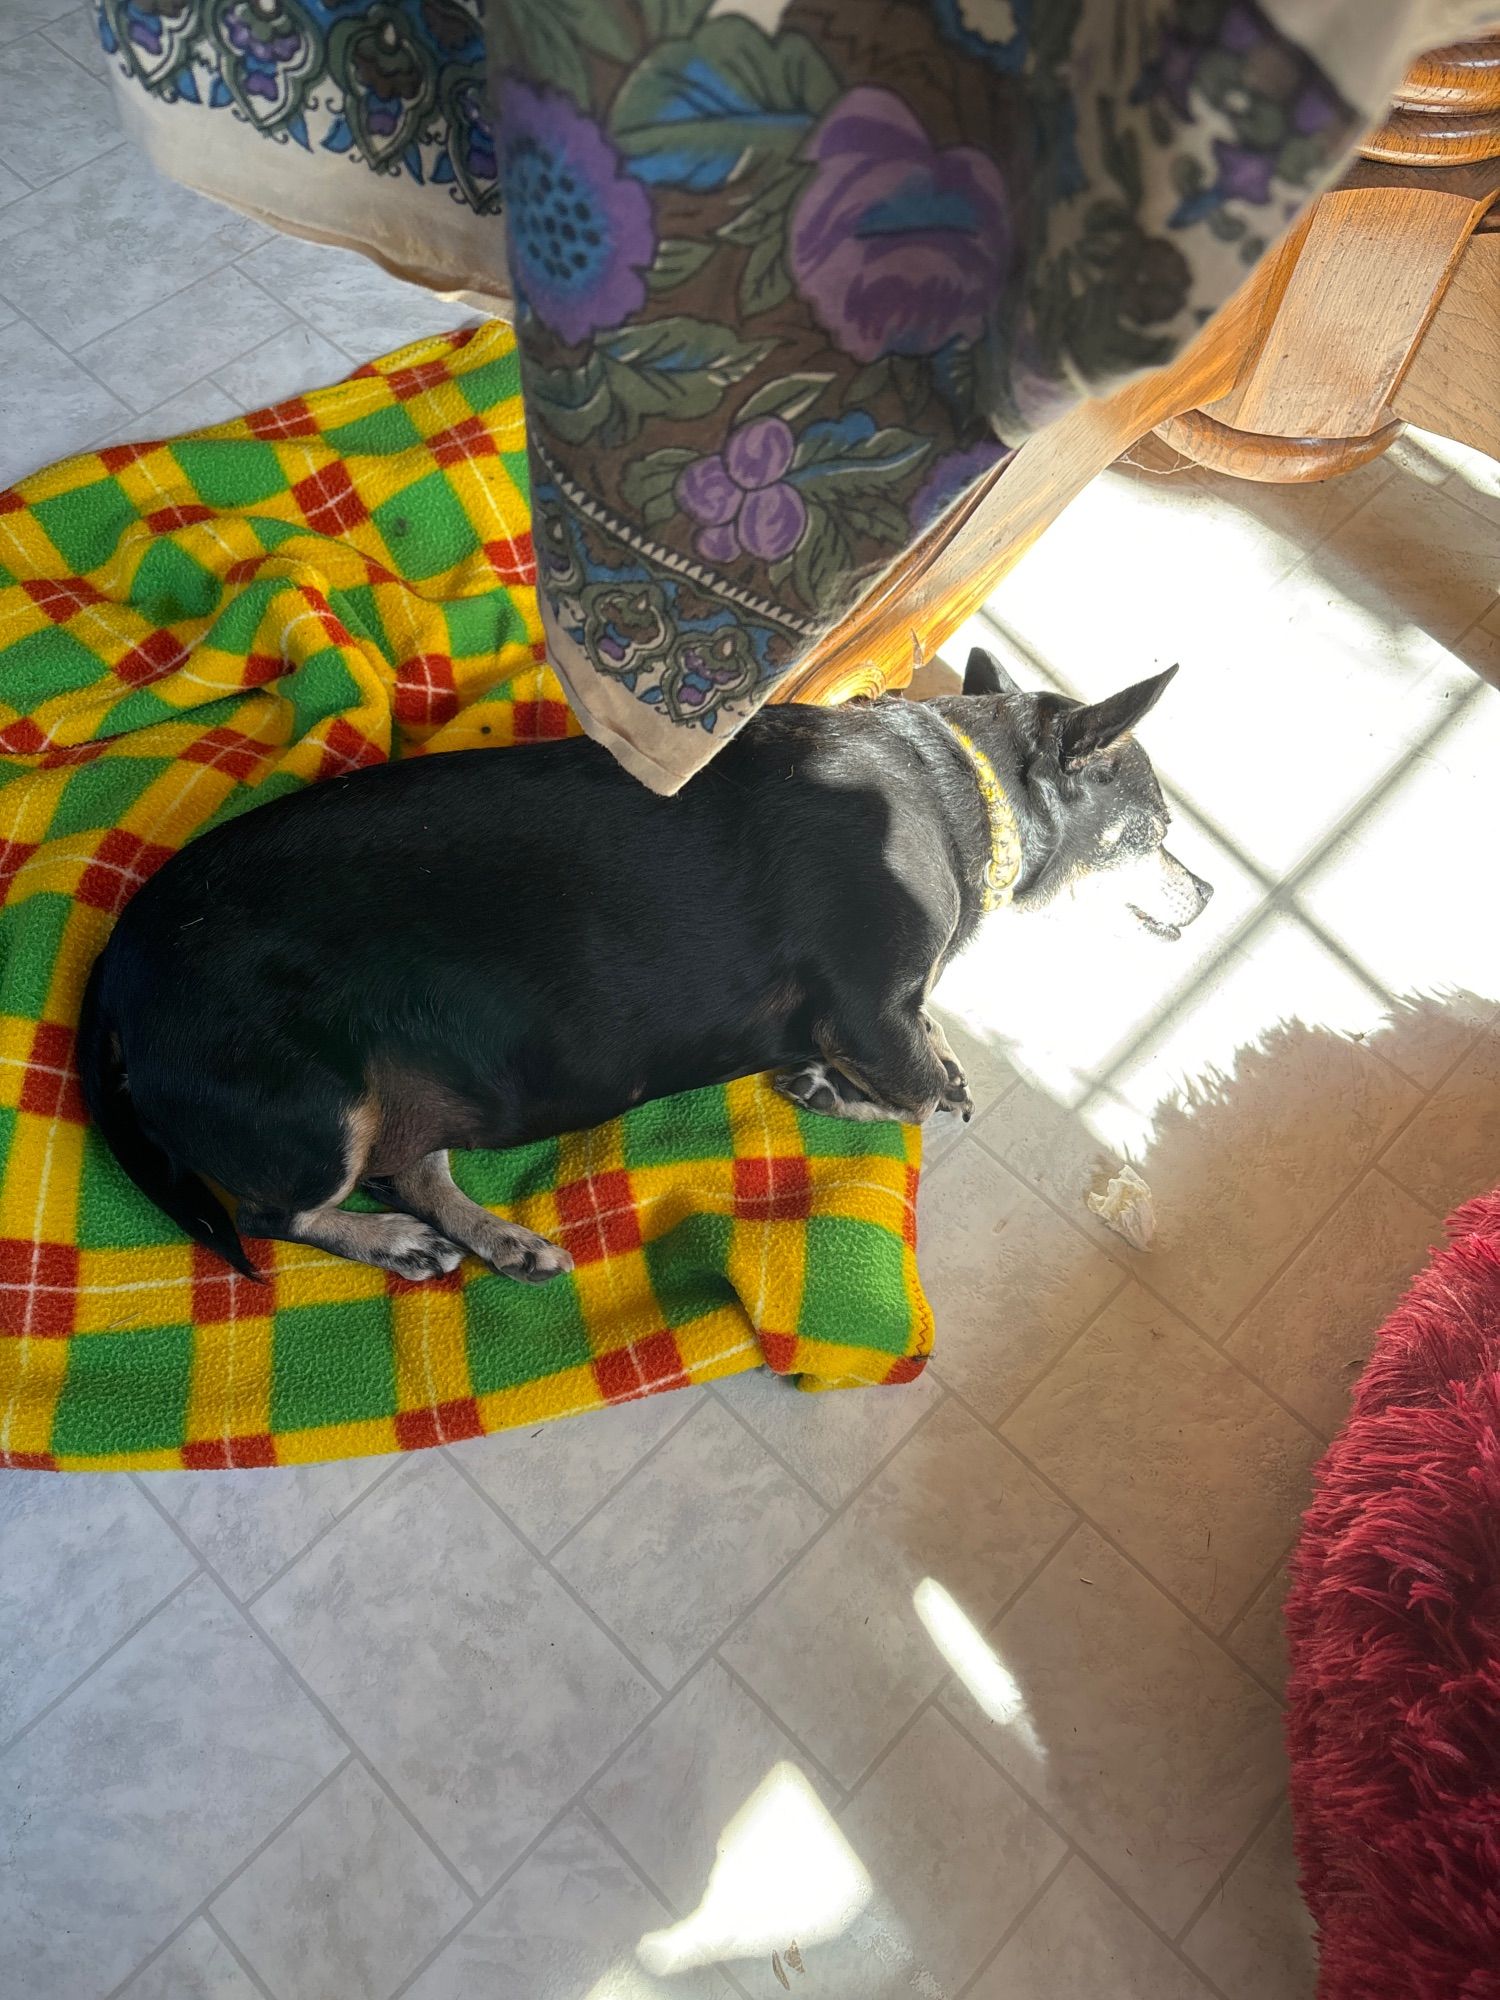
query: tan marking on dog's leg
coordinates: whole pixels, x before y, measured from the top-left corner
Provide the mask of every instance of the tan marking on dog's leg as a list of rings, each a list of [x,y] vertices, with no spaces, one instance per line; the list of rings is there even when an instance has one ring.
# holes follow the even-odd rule
[[[381,1125],[381,1109],[377,1100],[371,1096],[356,1102],[345,1114],[346,1145],[345,1150],[346,1175],[339,1189],[324,1207],[337,1208],[354,1190],[364,1175],[365,1167]]]
[[[468,1250],[500,1274],[526,1283],[541,1284],[574,1268],[571,1254],[530,1230],[496,1216],[463,1193],[453,1181],[447,1151],[435,1151],[409,1167],[371,1183],[373,1189],[404,1206]]]

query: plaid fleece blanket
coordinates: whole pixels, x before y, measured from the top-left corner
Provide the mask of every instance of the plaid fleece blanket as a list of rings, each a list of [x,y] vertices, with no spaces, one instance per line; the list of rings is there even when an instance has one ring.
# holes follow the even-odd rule
[[[519,1287],[468,1263],[450,1278],[417,1285],[292,1244],[256,1250],[271,1283],[252,1285],[180,1235],[126,1180],[84,1117],[72,1060],[73,1026],[86,972],[128,895],[193,833],[282,792],[393,755],[524,743],[576,731],[540,645],[521,405],[512,335],[500,323],[404,349],[332,388],[171,443],[122,445],[70,460],[0,494],[0,1465],[68,1469],[250,1466],[415,1448],[642,1396],[764,1363],[813,1387],[911,1380],[922,1368],[933,1330],[914,1264],[917,1131],[807,1117],[756,1078],[644,1106],[602,1129],[512,1151],[455,1155],[456,1176],[471,1195],[567,1246],[577,1269],[543,1288]]]

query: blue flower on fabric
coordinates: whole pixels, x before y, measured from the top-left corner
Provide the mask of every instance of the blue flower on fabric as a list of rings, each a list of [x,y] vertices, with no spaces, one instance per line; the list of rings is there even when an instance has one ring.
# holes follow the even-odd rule
[[[646,297],[645,274],[656,256],[657,240],[651,200],[645,188],[624,171],[621,157],[595,120],[581,113],[567,96],[506,78],[499,92],[500,167],[513,280],[535,316],[570,346],[620,324],[640,308]]]

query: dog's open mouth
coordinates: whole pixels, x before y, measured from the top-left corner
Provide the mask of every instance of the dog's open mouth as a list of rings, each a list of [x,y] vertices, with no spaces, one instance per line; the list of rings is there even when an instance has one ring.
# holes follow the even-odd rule
[[[1182,934],[1181,927],[1154,918],[1138,906],[1131,903],[1128,908],[1142,926],[1153,936],[1164,941],[1180,941]]]

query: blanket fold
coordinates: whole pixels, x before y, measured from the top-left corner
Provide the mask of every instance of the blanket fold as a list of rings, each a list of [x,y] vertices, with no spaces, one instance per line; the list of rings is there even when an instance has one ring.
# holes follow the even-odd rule
[[[87,969],[130,893],[186,839],[216,822],[295,787],[393,756],[525,743],[578,732],[545,657],[535,595],[525,443],[513,338],[499,323],[406,348],[331,388],[183,439],[85,453],[0,494],[0,1466],[91,1468],[263,1465],[420,1447],[599,1406],[765,1364],[815,1387],[910,1380],[922,1367],[933,1331],[914,1265],[918,1132],[802,1115],[755,1078],[645,1106],[594,1132],[501,1153],[455,1155],[456,1176],[471,1195],[567,1246],[576,1272],[543,1288],[518,1287],[473,1265],[420,1286],[287,1243],[256,1249],[271,1282],[256,1286],[186,1240],[128,1183],[84,1118],[73,1063],[73,1027]]]

